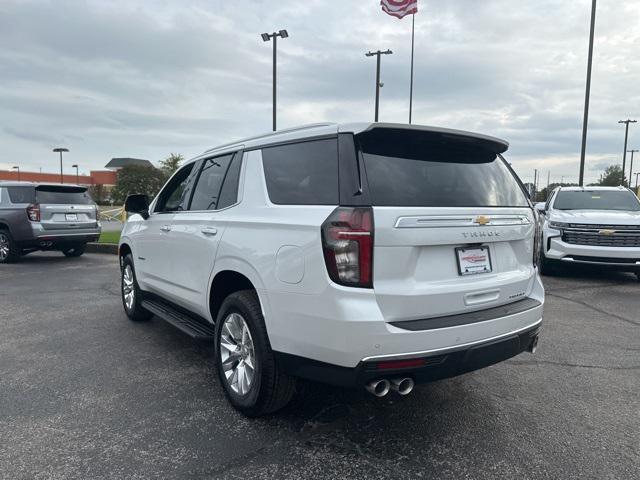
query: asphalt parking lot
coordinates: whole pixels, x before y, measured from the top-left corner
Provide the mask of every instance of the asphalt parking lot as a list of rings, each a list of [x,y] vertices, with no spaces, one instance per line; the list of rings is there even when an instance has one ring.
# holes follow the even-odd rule
[[[545,279],[547,298],[543,336],[536,355],[524,354],[504,363],[457,378],[420,386],[408,397],[389,396],[379,400],[362,391],[349,391],[303,382],[293,403],[284,411],[265,419],[249,420],[236,413],[226,401],[212,369],[212,348],[192,340],[158,319],[142,325],[129,322],[121,310],[117,258],[105,255],[88,255],[72,260],[57,253],[36,253],[13,265],[0,265],[0,479],[77,478],[292,478],[433,478],[640,479],[640,285],[634,275],[583,270]]]

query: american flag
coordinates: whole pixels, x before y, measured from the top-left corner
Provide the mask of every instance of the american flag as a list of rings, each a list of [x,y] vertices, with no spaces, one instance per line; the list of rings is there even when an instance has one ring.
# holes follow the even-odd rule
[[[407,15],[417,13],[418,7],[418,0],[381,0],[380,3],[384,12],[392,16],[394,16],[400,19]]]

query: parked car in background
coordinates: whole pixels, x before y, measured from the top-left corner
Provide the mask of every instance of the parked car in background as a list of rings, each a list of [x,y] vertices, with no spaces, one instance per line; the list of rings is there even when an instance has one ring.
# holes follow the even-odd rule
[[[623,187],[557,187],[551,194],[546,203],[535,204],[541,214],[543,235],[540,244],[540,269],[543,274],[553,274],[555,266],[562,265],[587,264],[634,272],[640,280],[640,201],[632,191]]]
[[[535,263],[537,259],[535,212],[522,186],[501,155],[509,145],[503,140],[468,132],[412,125],[359,123],[346,125],[324,124],[284,130],[213,148],[179,168],[153,201],[140,194],[128,197],[125,208],[132,215],[124,226],[119,248],[122,271],[122,297],[124,309],[130,320],[139,321],[157,315],[194,337],[214,340],[216,372],[232,406],[251,417],[272,412],[285,405],[293,395],[296,376],[347,387],[363,387],[380,398],[392,390],[406,396],[416,383],[449,377],[480,368],[535,349],[541,327],[544,293]]]
[[[87,188],[75,185],[57,184],[41,184],[22,182],[0,182],[0,263],[15,261],[25,254],[39,250],[57,250],[69,257],[76,257],[82,255],[88,242],[97,240],[101,232],[101,227],[97,217],[97,207],[87,192]]]

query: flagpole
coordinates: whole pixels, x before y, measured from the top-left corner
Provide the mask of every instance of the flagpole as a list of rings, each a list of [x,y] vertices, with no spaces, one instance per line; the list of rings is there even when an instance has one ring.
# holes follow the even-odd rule
[[[414,43],[415,21],[415,12],[412,15],[412,24],[411,47],[411,62],[410,85],[410,94],[409,117],[409,124],[413,123],[412,122],[412,106],[413,88],[414,66]]]

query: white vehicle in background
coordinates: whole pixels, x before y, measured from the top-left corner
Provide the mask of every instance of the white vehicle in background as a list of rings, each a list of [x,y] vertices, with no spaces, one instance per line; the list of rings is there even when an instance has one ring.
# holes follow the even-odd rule
[[[558,187],[551,194],[547,202],[536,204],[536,208],[541,214],[543,235],[540,244],[540,267],[543,274],[553,273],[553,267],[559,265],[584,264],[595,265],[633,272],[640,278],[640,201],[632,191],[623,187]]]
[[[283,407],[293,395],[296,376],[347,387],[363,387],[381,398],[391,390],[406,396],[416,383],[450,377],[496,363],[525,351],[534,352],[542,322],[544,292],[537,270],[537,218],[525,191],[501,155],[509,147],[505,141],[475,133],[411,125],[358,123],[345,125],[321,124],[280,131],[211,149],[180,168],[151,203],[145,195],[130,195],[125,206],[131,215],[123,230],[119,247],[124,311],[136,322],[157,315],[193,337],[212,340],[216,347],[215,367],[229,401],[244,414],[256,417]]]

